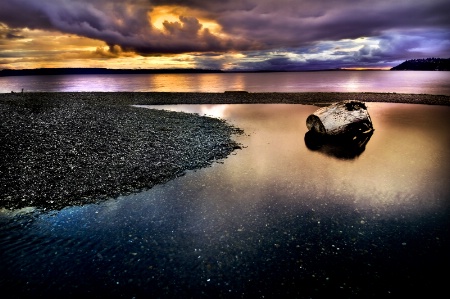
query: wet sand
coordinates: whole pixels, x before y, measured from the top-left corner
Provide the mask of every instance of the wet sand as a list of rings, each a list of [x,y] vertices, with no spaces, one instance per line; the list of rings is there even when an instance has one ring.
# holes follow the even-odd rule
[[[361,93],[251,93],[234,91],[222,93],[135,93],[129,92],[107,93],[32,93],[0,94],[0,150],[2,154],[0,162],[0,208],[17,209],[30,206],[50,210],[94,202],[146,189],[184,174],[186,170],[198,169],[224,158],[241,146],[233,140],[233,135],[243,133],[222,120],[191,114],[137,108],[130,105],[186,104],[282,103],[287,103],[320,105],[350,99],[366,102],[386,102],[441,105],[450,105],[450,96]]]

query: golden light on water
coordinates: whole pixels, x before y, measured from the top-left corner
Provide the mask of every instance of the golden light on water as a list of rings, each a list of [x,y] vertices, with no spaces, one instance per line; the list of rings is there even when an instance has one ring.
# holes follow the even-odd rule
[[[308,149],[305,145],[304,137],[307,129],[304,121],[309,114],[315,111],[317,107],[301,105],[266,104],[236,105],[194,105],[152,106],[146,107],[203,114],[227,119],[234,125],[243,129],[248,134],[236,138],[246,146],[244,150],[227,160],[225,170],[218,176],[222,185],[229,184],[240,191],[241,196],[249,201],[258,201],[261,196],[254,196],[260,192],[267,192],[288,195],[284,197],[286,201],[295,202],[301,198],[314,204],[319,205],[331,199],[345,205],[363,209],[375,209],[389,213],[406,207],[411,210],[419,211],[435,208],[440,205],[438,194],[444,194],[448,190],[445,180],[449,176],[441,162],[448,160],[448,150],[442,147],[449,138],[444,138],[445,130],[434,131],[431,137],[429,132],[448,123],[446,116],[449,110],[430,106],[417,107],[413,105],[368,103],[368,108],[374,123],[375,132],[361,154],[349,159],[338,158],[330,154]]]
[[[228,108],[228,105],[201,105],[201,113],[207,116],[209,116],[217,118],[221,118],[221,119],[226,117]]]

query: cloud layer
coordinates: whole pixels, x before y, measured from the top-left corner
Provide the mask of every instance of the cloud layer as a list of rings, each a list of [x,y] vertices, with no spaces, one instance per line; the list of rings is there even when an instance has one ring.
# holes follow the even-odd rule
[[[35,30],[74,35],[103,42],[111,55],[99,50],[97,54],[114,57],[130,52],[143,56],[162,54],[196,53],[197,61],[226,68],[225,63],[230,63],[238,68],[250,68],[299,69],[318,64],[324,66],[349,66],[359,63],[367,65],[381,64],[404,59],[432,56],[450,56],[450,2],[446,0],[401,0],[397,1],[385,0],[374,1],[362,0],[276,0],[125,0],[121,1],[99,0],[8,0],[0,2],[0,44],[8,44],[13,39],[24,38],[22,30]],[[243,53],[239,61],[230,62],[229,53]],[[198,53],[220,53],[222,64],[218,63],[218,56],[197,56]]]

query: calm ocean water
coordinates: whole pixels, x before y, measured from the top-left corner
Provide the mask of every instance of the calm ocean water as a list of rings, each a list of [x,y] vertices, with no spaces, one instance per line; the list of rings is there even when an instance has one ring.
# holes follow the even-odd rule
[[[112,92],[117,91],[159,92],[223,92],[229,90],[245,90],[251,92],[388,92],[422,94],[450,95],[450,72],[420,71],[323,71],[319,72],[273,73],[229,73],[207,74],[159,74],[137,75],[83,75],[0,77],[0,93],[8,93],[12,91],[38,91],[67,92],[90,91]]]
[[[14,211],[0,210],[0,289],[4,298],[389,298],[420,298],[436,298],[446,290],[448,265],[450,246],[448,231],[450,220],[450,162],[449,107],[429,105],[381,103],[367,103],[375,130],[363,146],[354,149],[324,144],[320,147],[308,146],[305,119],[318,108],[310,105],[270,104],[192,105],[158,106],[158,108],[218,116],[243,129],[247,134],[235,137],[244,146],[222,162],[195,171],[146,191],[93,204],[66,208],[59,211],[39,211],[31,207]]]

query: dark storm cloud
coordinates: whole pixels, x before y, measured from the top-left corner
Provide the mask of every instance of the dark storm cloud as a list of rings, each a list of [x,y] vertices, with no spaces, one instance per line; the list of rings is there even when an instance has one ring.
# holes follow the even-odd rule
[[[288,57],[276,57],[274,58],[270,58],[263,61],[257,62],[245,62],[240,65],[239,69],[244,70],[249,70],[249,71],[257,69],[257,70],[276,71],[302,71],[313,70],[332,69],[336,68],[336,61],[330,60],[325,60],[311,59],[303,61],[297,61],[292,59]],[[339,67],[343,67],[352,66],[353,61],[339,61]]]
[[[67,1],[59,0],[7,0],[0,3],[0,20],[11,27],[21,28],[25,27],[59,31],[101,40],[111,44],[117,44],[125,48],[134,48],[150,52],[176,52],[222,50],[244,50],[257,45],[262,48],[297,46],[322,40],[335,40],[377,35],[385,30],[394,28],[449,27],[450,21],[447,14],[450,9],[450,1],[432,0],[369,1],[359,0],[328,1],[322,0],[279,0],[275,1],[261,0],[215,0],[210,1],[196,0],[133,0],[124,1],[90,0]],[[232,36],[245,38],[254,42],[240,42],[231,39],[224,41],[210,32],[204,31],[196,16],[180,16],[179,22],[163,24],[169,34],[161,34],[152,29],[148,22],[148,12],[158,5],[176,5],[194,9],[200,14],[213,18],[222,26],[225,33]]]
[[[179,22],[164,22],[165,31],[161,32],[150,25],[148,13],[152,11],[153,4],[149,1],[143,0],[113,2],[104,0],[81,0],[77,1],[49,0],[36,1],[32,0],[9,0],[0,3],[0,21],[12,28],[25,28],[51,30],[78,35],[103,41],[110,45],[118,45],[125,49],[135,50],[142,53],[178,53],[196,51],[209,51],[237,49],[245,49],[250,48],[252,43],[244,40],[219,38],[202,26],[195,16],[179,16]]]
[[[281,0],[279,1],[261,1],[257,8],[251,11],[239,11],[221,16],[218,20],[227,32],[246,36],[257,40],[268,46],[299,46],[322,40],[334,40],[379,35],[385,30],[394,29],[445,27],[450,29],[450,22],[448,16],[450,1],[382,1],[295,1]]]
[[[20,34],[20,30],[15,29],[11,29],[4,25],[5,24],[0,23],[0,45],[2,42],[2,40],[15,39],[20,39],[25,38],[21,35]]]
[[[202,10],[211,14],[214,15],[230,12],[245,10],[246,11],[256,8],[259,3],[265,1],[251,0],[211,0],[207,1],[203,0],[149,0],[148,2],[155,6],[162,5],[170,5],[183,6],[197,9]]]
[[[344,65],[358,60],[369,64],[376,60],[403,59],[419,55],[427,55],[432,52],[426,44],[428,36],[436,45],[436,52],[446,56],[450,55],[450,17],[450,0],[377,0],[207,0],[125,0],[121,1],[95,0],[1,0],[0,5],[0,23],[5,23],[9,31],[24,28],[39,29],[77,35],[103,41],[113,50],[115,45],[126,52],[136,52],[142,55],[151,55],[156,53],[221,52],[245,51],[246,55],[275,55],[271,51],[284,48],[300,54],[306,48],[310,53],[324,51],[318,45],[324,42],[340,42],[364,37],[380,39],[378,48],[367,44],[352,52],[336,49],[330,56],[347,56],[339,58]],[[262,59],[261,64],[267,67],[291,69],[304,66],[305,61],[296,61],[289,57],[272,57],[268,59]],[[179,8],[177,21],[170,19],[162,23],[162,29],[152,25],[151,15],[160,7]],[[211,31],[202,24],[203,19],[219,24],[221,31]],[[12,31],[1,39],[20,37],[20,31]],[[324,59],[314,58],[307,61],[317,66]],[[245,62],[241,65],[253,65],[255,61]],[[213,64],[219,63],[214,59]]]
[[[24,37],[20,35],[16,35],[12,33],[7,33],[6,36],[7,39],[20,39],[24,38]]]
[[[358,42],[362,44],[355,50],[349,50],[347,49],[355,46],[355,42],[348,40],[333,42],[313,44],[309,47],[293,48],[285,48],[281,53],[275,53],[267,51],[259,51],[248,53],[243,61],[238,68],[249,70],[256,69],[270,70],[274,71],[278,70],[291,71],[363,67],[368,68],[391,67],[405,60],[410,59],[434,57],[449,57],[450,42],[449,33],[445,30],[438,30],[431,33],[425,30],[415,30],[412,32],[404,32],[400,33],[388,32],[387,34],[374,38],[360,39]],[[259,60],[255,60],[255,57],[266,57],[266,59]],[[347,50],[341,50],[342,47]],[[330,53],[325,55],[322,53]]]

